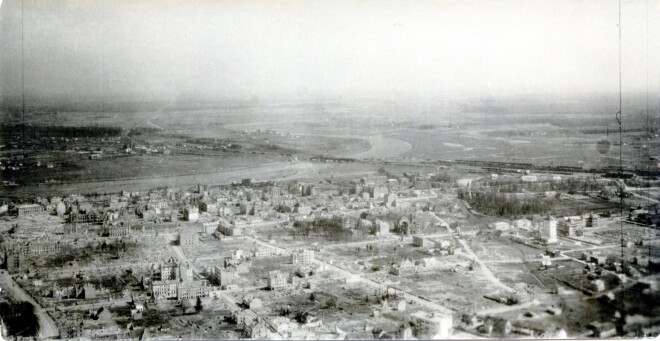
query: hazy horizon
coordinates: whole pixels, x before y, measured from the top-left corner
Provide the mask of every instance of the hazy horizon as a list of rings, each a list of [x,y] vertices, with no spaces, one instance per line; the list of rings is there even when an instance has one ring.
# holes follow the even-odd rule
[[[116,1],[110,4],[73,0],[5,1],[0,6],[0,94],[6,103],[21,96],[21,23],[23,19],[25,94],[27,100],[48,98],[57,101],[108,101],[248,100],[310,102],[317,100],[361,98],[411,99],[503,97],[527,94],[571,95],[618,92],[618,1],[573,1],[412,1],[308,2],[297,0],[278,2],[199,1],[192,3],[169,1]],[[659,24],[658,5],[650,1],[622,1],[623,89],[624,93],[658,92],[659,50],[656,41]]]

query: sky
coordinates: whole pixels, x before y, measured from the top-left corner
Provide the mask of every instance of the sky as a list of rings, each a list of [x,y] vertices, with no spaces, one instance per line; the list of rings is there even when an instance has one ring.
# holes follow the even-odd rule
[[[287,0],[219,0],[215,1],[125,0],[95,1],[83,0],[4,0],[0,6],[0,94],[5,98],[15,98],[22,93],[21,73],[23,68],[25,95],[28,99],[46,98],[122,100],[233,99],[303,100],[340,97],[425,98],[460,96],[493,96],[538,93],[618,92],[618,0],[355,0],[351,1]],[[652,93],[657,93],[660,80],[660,0],[622,0],[623,92],[646,91],[648,83]]]

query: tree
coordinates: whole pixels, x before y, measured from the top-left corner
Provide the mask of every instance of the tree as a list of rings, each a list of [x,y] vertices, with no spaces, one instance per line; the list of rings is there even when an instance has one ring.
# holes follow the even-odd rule
[[[198,313],[202,311],[203,309],[203,307],[202,302],[200,297],[197,297],[195,308],[196,312]]]
[[[303,324],[307,322],[307,318],[308,318],[309,314],[308,312],[298,311],[294,314],[294,319],[299,323]]]
[[[309,298],[310,300],[310,301],[314,302],[316,300],[316,296],[315,293],[311,293]]]
[[[168,323],[170,319],[170,315],[166,312],[160,311],[157,309],[146,309],[143,314],[143,326],[147,327],[156,326],[162,326]]]
[[[0,315],[2,317],[9,336],[36,336],[39,331],[39,325],[37,317],[34,311],[34,306],[28,302],[11,302],[13,303],[4,302],[0,304]]]
[[[375,328],[373,329],[372,330],[372,334],[374,337],[375,338],[379,338],[383,332],[383,330],[379,328]]]
[[[335,297],[331,297],[328,301],[325,302],[325,308],[331,309],[329,308],[335,308],[337,305],[337,301]]]
[[[187,299],[185,299],[181,301],[182,315],[185,315],[187,311],[191,304]]]

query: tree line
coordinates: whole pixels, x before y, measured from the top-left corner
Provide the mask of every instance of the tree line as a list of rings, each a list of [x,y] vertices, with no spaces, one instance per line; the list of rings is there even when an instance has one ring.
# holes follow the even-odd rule
[[[343,228],[341,222],[334,219],[320,218],[313,221],[298,221],[294,222],[295,234],[303,236],[307,239],[311,235],[319,235],[329,240],[342,241],[351,241],[358,237],[356,237],[351,230]]]
[[[512,217],[536,214],[545,214],[552,210],[554,206],[554,200],[535,197],[528,197],[521,200],[514,195],[509,195],[491,190],[483,192],[476,192],[471,195],[464,189],[458,189],[458,198],[464,200],[469,203],[472,208],[484,214],[506,217]]]
[[[513,182],[495,181],[485,184],[490,187],[495,188],[500,192],[513,193],[518,193],[524,190],[531,192],[562,191],[572,194],[580,192],[599,192],[604,189],[604,185],[595,181],[584,181],[570,178],[562,181],[550,181],[528,182]]]
[[[115,136],[119,136],[123,133],[121,127],[105,126],[41,126],[33,125],[17,124],[15,125],[9,125],[0,127],[0,133],[11,135],[22,135],[24,132],[27,136],[38,137],[44,136],[47,137],[92,137]]]

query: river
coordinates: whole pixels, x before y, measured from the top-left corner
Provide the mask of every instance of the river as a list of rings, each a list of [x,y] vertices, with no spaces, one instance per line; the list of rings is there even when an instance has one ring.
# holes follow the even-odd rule
[[[351,157],[364,159],[369,158],[373,158],[377,159],[384,158],[391,158],[399,156],[409,151],[414,147],[407,141],[389,137],[385,137],[381,135],[363,137],[368,140],[371,145],[370,149],[366,151],[351,155]]]

